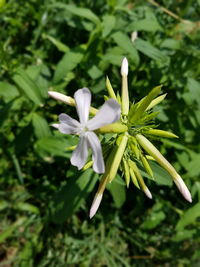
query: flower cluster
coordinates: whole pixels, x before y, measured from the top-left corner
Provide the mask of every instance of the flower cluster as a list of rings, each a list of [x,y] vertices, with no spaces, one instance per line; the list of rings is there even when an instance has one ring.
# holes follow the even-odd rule
[[[108,92],[108,99],[99,110],[90,106],[91,98],[91,94],[88,88],[79,89],[74,95],[74,99],[56,92],[50,91],[49,95],[54,98],[76,107],[79,119],[79,123],[66,114],[59,114],[59,124],[53,124],[61,133],[68,134],[75,134],[80,136],[80,140],[76,148],[72,154],[71,163],[81,169],[85,169],[93,165],[94,172],[103,173],[97,192],[94,198],[90,212],[90,219],[95,215],[101,202],[107,183],[111,183],[120,169],[128,188],[131,180],[135,186],[143,191],[147,197],[152,198],[151,193],[144,181],[138,166],[140,163],[149,175],[153,178],[155,177],[148,160],[154,160],[169,173],[180,192],[187,201],[192,202],[191,194],[185,184],[181,177],[174,168],[164,157],[154,145],[149,141],[149,137],[154,136],[161,137],[176,138],[177,136],[172,133],[155,128],[153,120],[157,114],[151,109],[165,98],[166,94],[158,96],[161,91],[161,86],[156,87],[146,96],[136,103],[130,105],[129,98],[127,77],[128,75],[128,60],[124,58],[121,65],[122,86],[121,95],[116,95],[108,78],[106,80],[106,85]],[[107,133],[113,133],[113,137],[106,143],[102,147],[96,133],[102,134]],[[92,149],[92,160],[86,163],[89,149]],[[88,121],[89,113],[94,116]],[[104,159],[106,163],[104,167]]]

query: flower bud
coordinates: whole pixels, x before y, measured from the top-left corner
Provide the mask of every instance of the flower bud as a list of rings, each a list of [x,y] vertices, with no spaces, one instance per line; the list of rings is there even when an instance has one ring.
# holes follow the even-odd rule
[[[61,101],[65,103],[70,106],[74,106],[75,107],[76,105],[75,100],[71,97],[65,95],[61,93],[54,91],[48,91],[48,95],[53,98],[59,101]],[[98,111],[99,110],[93,107],[90,107],[90,114],[95,115],[96,115],[96,114]]]
[[[180,192],[187,201],[191,203],[192,201],[191,195],[187,187],[181,177],[178,175],[174,180],[174,182],[179,190]]]
[[[176,171],[174,168],[164,157],[158,150],[148,139],[143,136],[139,134],[137,134],[136,137],[139,143],[147,153],[148,153],[172,176],[174,182],[183,196],[188,202],[192,202],[191,194],[190,193],[184,182],[180,176]]]
[[[104,194],[96,194],[91,207],[89,214],[89,218],[91,219],[96,213],[100,205],[103,195]]]
[[[126,57],[124,57],[122,62],[121,69],[121,75],[123,76],[127,76],[128,74],[128,61]]]
[[[124,175],[125,179],[127,188],[129,187],[130,181],[130,172],[129,167],[127,162],[123,157],[123,162],[122,160],[123,164]]]
[[[129,110],[129,100],[128,83],[127,79],[128,71],[128,62],[126,58],[124,58],[122,62],[121,70],[122,80],[122,92],[121,96],[122,98],[122,102],[121,107],[122,115],[128,116]]]
[[[110,82],[110,81],[108,77],[106,77],[106,86],[110,97],[116,100],[117,102],[117,98]]]
[[[159,104],[163,99],[164,101],[164,97],[165,98],[167,94],[162,94],[164,95],[161,95],[152,100],[148,107],[147,106],[146,111],[151,109],[152,108],[156,105]]]
[[[125,151],[128,139],[128,135],[125,133],[122,138],[120,145],[118,147],[112,163],[110,168],[109,177],[110,175],[109,180],[109,182],[113,182],[112,181],[115,177],[117,173],[118,169],[122,159],[124,152]]]
[[[156,129],[149,129],[145,132],[148,134],[161,137],[172,138],[178,138],[178,136],[170,132],[162,130]]]

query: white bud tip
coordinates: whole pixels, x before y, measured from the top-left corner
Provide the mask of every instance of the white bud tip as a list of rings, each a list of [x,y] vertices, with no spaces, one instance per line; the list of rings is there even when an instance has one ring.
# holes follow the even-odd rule
[[[51,126],[57,129],[59,128],[59,124],[51,124]]]
[[[96,195],[95,195],[90,211],[89,215],[90,219],[95,215],[100,205],[102,198],[103,194],[98,194]]]
[[[53,98],[57,100],[59,100],[65,102],[67,98],[64,94],[58,92],[52,91],[48,91],[48,95]]]
[[[190,193],[187,187],[181,177],[178,175],[174,180],[175,183],[180,192],[187,201],[191,203],[192,202],[192,198]]]
[[[138,38],[138,34],[137,31],[133,31],[135,32],[132,32],[131,37],[131,41],[133,42]]]
[[[58,97],[60,93],[53,91],[48,91],[48,95],[53,98],[57,98]]]
[[[128,61],[126,57],[124,57],[122,61],[121,70],[121,75],[123,76],[127,76],[128,74]]]
[[[143,190],[144,192],[148,198],[152,199],[152,195],[148,188],[147,187]]]

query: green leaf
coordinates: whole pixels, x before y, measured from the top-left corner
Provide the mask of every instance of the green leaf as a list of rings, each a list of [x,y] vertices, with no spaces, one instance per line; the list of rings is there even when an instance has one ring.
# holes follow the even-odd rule
[[[96,65],[93,65],[88,71],[88,73],[93,80],[94,78],[94,80],[99,78],[105,75],[103,73]]]
[[[49,68],[44,64],[40,64],[36,65],[30,65],[26,70],[26,72],[28,75],[35,83],[40,91],[40,96],[41,94],[42,98],[47,98],[48,96],[48,92],[49,80],[51,76],[51,74]]]
[[[70,136],[67,138],[52,136],[48,136],[40,139],[36,142],[34,147],[37,153],[44,159],[53,156],[58,156],[62,157],[69,158],[71,154],[72,153],[66,150],[67,147],[72,145],[72,137]]]
[[[191,224],[194,224],[195,223],[197,218],[200,217],[200,203],[197,203],[197,204],[185,211],[185,212],[181,218],[178,222],[176,226],[176,230],[181,230],[185,228],[187,226]]]
[[[181,47],[181,42],[180,40],[176,40],[168,38],[168,39],[163,40],[163,42],[161,44],[161,48],[167,48],[173,50],[179,50]]]
[[[51,136],[51,132],[48,124],[45,118],[44,118],[38,114],[37,113],[33,113],[32,117],[32,121],[35,134],[38,139],[48,136]]]
[[[98,174],[94,173],[92,169],[88,169],[88,170],[84,172],[77,177],[77,174],[75,174],[71,177],[68,179],[67,183],[55,196],[51,206],[52,217],[52,221],[55,223],[60,224],[64,222],[68,218],[75,212],[78,210],[83,202],[87,197],[89,193],[93,190],[94,186],[98,179]]]
[[[41,94],[40,89],[37,85],[28,75],[24,70],[18,70],[16,75],[14,75],[13,79],[18,86],[26,97],[37,105],[41,105],[42,103],[42,98]]]
[[[145,19],[137,20],[129,24],[126,30],[129,32],[132,31],[145,31],[150,32],[163,31],[162,27],[160,25],[157,20],[155,16],[154,15]]]
[[[66,10],[70,13],[77,16],[84,18],[91,21],[96,24],[99,24],[100,22],[99,18],[89,9],[87,8],[78,7],[74,5],[67,4],[61,3],[56,3],[50,6],[54,7],[52,8],[58,7],[56,8],[61,8]]]
[[[108,49],[107,49],[105,54],[102,58],[100,65],[102,65],[104,66],[105,63],[107,66],[107,61],[110,64],[115,65],[120,67],[121,65],[122,60],[124,56],[124,49],[123,49],[119,47],[113,47]],[[103,66],[102,68],[104,68]]]
[[[42,38],[47,39],[54,45],[55,45],[58,50],[65,53],[69,51],[70,49],[69,47],[61,42],[55,38],[51,36],[44,33],[42,36]]]
[[[172,241],[177,242],[179,242],[187,239],[191,239],[193,236],[194,235],[196,234],[197,230],[195,229],[190,230],[184,229],[182,230],[178,230],[178,232],[172,237]]]
[[[16,87],[6,82],[0,82],[0,97],[2,97],[6,103],[12,100],[16,97],[19,96],[19,93]]]
[[[157,212],[152,212],[150,218],[147,218],[145,222],[141,225],[142,229],[146,229],[148,230],[156,228],[166,217],[165,213],[163,211],[159,211]]]
[[[27,218],[24,217],[20,217],[18,220],[13,223],[14,224],[9,225],[9,227],[2,232],[0,234],[0,244],[4,242],[5,240],[11,236],[12,236],[13,232],[17,229],[19,229],[20,225],[21,227],[27,219]]]
[[[197,176],[200,174],[199,161],[200,163],[200,154],[195,153],[197,154],[196,155],[192,160],[192,161],[187,162],[187,164],[185,166],[186,170],[187,168],[188,174],[187,172],[188,176],[192,177]]]
[[[124,51],[128,53],[130,58],[131,58],[136,65],[140,64],[139,63],[139,57],[138,53],[130,39],[127,35],[123,33],[118,31],[112,35],[112,37],[118,46],[124,49]]]
[[[197,102],[199,107],[200,107],[200,82],[199,82],[192,78],[188,78],[187,82],[187,86],[190,92],[190,94],[193,99],[193,101]]]
[[[19,202],[20,203],[17,203],[14,205],[14,209],[16,209],[20,211],[26,211],[31,213],[38,214],[40,213],[38,207],[35,206],[29,203]]]
[[[116,208],[121,208],[123,205],[126,199],[126,188],[125,186],[118,183],[114,181],[112,183],[107,186],[111,194],[115,204]]]
[[[143,40],[139,38],[135,40],[134,44],[137,50],[144,54],[145,55],[155,60],[164,61],[168,61],[168,57],[165,55],[158,49],[152,45],[147,41]]]
[[[64,79],[70,71],[77,67],[77,66],[81,61],[83,57],[83,50],[79,49],[73,51],[72,50],[65,53],[65,54],[58,64],[55,71],[53,79],[54,84],[55,83],[57,83]]]
[[[108,36],[114,28],[115,26],[116,21],[116,17],[112,15],[104,15],[103,18],[103,28],[102,37],[104,38]]]
[[[161,167],[155,162],[153,161],[149,161],[150,167],[152,168],[154,175],[155,178],[155,182],[160,185],[164,185],[171,186],[173,183],[171,176]]]

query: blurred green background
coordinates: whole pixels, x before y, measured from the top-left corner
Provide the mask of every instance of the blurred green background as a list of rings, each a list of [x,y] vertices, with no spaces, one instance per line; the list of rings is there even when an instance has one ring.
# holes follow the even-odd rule
[[[93,267],[108,266],[200,266],[200,261],[200,184],[199,180],[200,174],[200,130],[200,0],[190,0],[131,1],[123,0],[82,0],[78,1],[68,0],[10,0],[5,4],[0,0],[0,152],[1,156],[0,165],[0,209],[1,213],[0,228],[0,266],[25,266],[53,267],[70,266]],[[92,106],[98,107],[103,104],[103,97],[106,93],[104,76],[108,75],[115,90],[119,91],[121,87],[120,67],[121,61],[125,55],[129,61],[129,91],[131,100],[139,100],[156,85],[163,84],[163,93],[167,93],[167,98],[159,107],[160,113],[156,122],[161,129],[172,131],[179,136],[179,140],[163,140],[154,142],[180,173],[191,191],[193,198],[192,205],[186,202],[171,182],[155,182],[147,180],[148,186],[153,194],[153,200],[148,200],[144,194],[132,186],[128,189],[116,182],[105,194],[98,213],[91,221],[88,217],[88,212],[97,187],[99,177],[90,169],[84,173],[71,166],[69,160],[71,153],[66,147],[77,143],[76,138],[60,134],[48,125],[57,121],[57,115],[63,112],[73,115],[75,109],[48,98],[47,90],[54,90],[72,96],[78,88],[87,87],[93,92]],[[132,43],[131,36],[137,30],[138,38]]]

